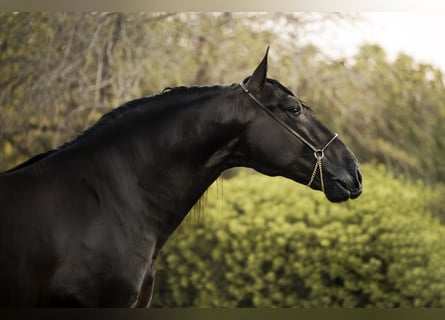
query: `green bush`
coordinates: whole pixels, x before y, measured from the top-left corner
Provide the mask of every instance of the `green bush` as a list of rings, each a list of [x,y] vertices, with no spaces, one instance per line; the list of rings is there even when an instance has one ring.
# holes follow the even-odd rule
[[[179,232],[168,241],[159,258],[153,307],[215,306],[222,307],[352,307],[378,306],[383,307],[423,306],[428,307],[445,307],[445,227],[431,213],[431,204],[439,205],[442,197],[439,190],[395,178],[384,169],[364,166],[364,193],[359,199],[340,204],[329,203],[322,194],[282,178],[272,178],[253,173],[244,173],[224,182],[222,199],[216,195],[215,187],[211,188],[202,223],[197,225],[190,219],[184,222]]]

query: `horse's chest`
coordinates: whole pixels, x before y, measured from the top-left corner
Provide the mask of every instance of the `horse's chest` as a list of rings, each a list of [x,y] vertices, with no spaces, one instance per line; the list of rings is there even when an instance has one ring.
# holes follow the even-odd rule
[[[155,241],[141,238],[134,235],[130,237],[111,235],[108,231],[102,235],[96,230],[99,234],[86,236],[78,241],[78,245],[74,246],[67,251],[64,258],[64,262],[57,271],[54,282],[58,291],[69,296],[74,296],[80,305],[103,306],[113,305],[128,306],[135,300],[143,286],[147,273],[151,273],[153,251],[155,247]]]

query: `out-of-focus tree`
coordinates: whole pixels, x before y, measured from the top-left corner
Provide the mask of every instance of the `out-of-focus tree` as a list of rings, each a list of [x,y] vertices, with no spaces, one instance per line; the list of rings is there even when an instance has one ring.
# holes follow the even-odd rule
[[[140,94],[140,83],[143,79],[145,70],[141,66],[140,56],[145,46],[141,44],[151,37],[142,31],[133,36],[131,32],[148,23],[155,27],[157,22],[168,18],[169,14],[125,16],[119,13],[84,14],[80,13],[53,14],[45,13],[1,13],[0,18],[0,62],[1,73],[0,84],[0,97],[1,119],[0,144],[2,152],[0,158],[2,167],[15,163],[37,152],[54,147],[82,130],[102,113],[121,101]]]

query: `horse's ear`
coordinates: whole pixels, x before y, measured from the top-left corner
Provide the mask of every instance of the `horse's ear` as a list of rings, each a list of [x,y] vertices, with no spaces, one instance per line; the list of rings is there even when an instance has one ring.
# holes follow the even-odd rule
[[[247,86],[251,91],[258,92],[262,90],[266,82],[267,77],[268,59],[269,46],[268,45],[265,55],[263,59],[257,67],[250,78],[247,83]]]

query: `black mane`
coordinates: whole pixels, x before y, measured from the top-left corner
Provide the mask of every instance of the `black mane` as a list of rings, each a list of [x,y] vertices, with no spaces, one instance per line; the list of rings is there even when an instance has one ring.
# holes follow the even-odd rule
[[[131,100],[115,108],[101,116],[97,121],[71,140],[64,143],[58,147],[41,153],[36,155],[3,173],[7,173],[19,170],[23,168],[31,165],[59,151],[64,150],[76,144],[83,139],[88,137],[99,129],[103,128],[112,123],[117,119],[131,111],[135,111],[140,108],[149,109],[153,112],[162,111],[162,107],[181,98],[185,95],[189,96],[191,100],[197,99],[198,93],[201,97],[203,93],[213,94],[224,86],[219,85],[213,86],[188,86],[168,87],[158,93]]]
[[[75,144],[85,137],[89,136],[100,128],[102,128],[112,123],[116,120],[129,112],[137,111],[142,108],[148,112],[158,112],[165,110],[165,106],[170,105],[180,99],[184,101],[184,95],[188,96],[190,100],[194,100],[198,97],[203,96],[203,92],[211,94],[222,87],[218,85],[216,86],[194,86],[188,87],[184,86],[180,86],[172,88],[168,87],[162,91],[149,96],[146,96],[129,101],[118,107],[106,113],[93,124],[73,139],[56,148],[55,151],[65,149]]]
[[[53,149],[42,153],[35,155],[29,159],[22,163],[8,170],[1,173],[0,174],[4,173],[8,173],[19,170],[32,164],[48,156],[58,150],[54,149]]]

